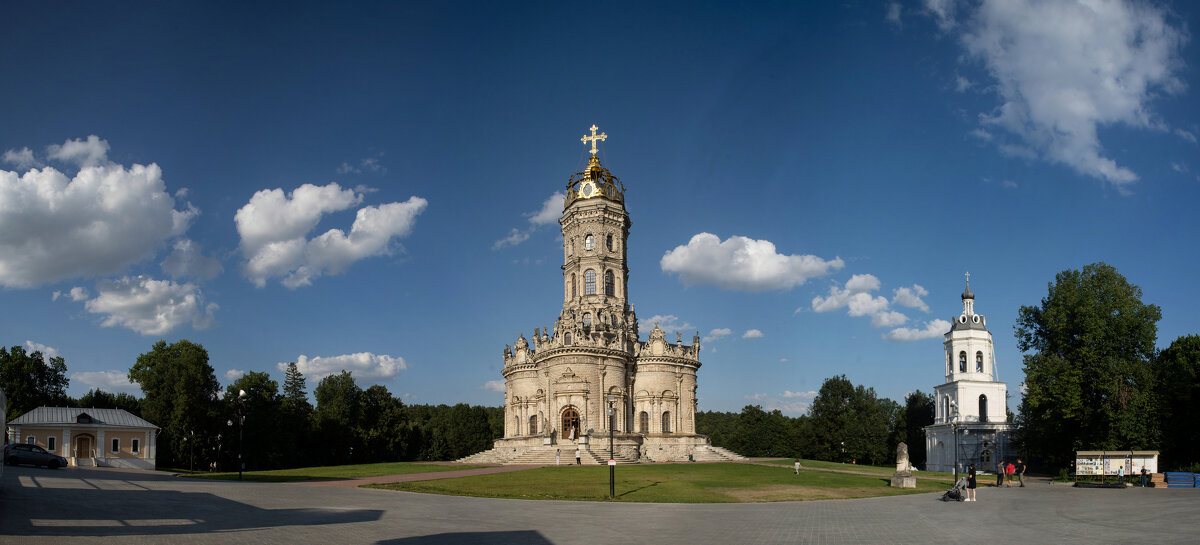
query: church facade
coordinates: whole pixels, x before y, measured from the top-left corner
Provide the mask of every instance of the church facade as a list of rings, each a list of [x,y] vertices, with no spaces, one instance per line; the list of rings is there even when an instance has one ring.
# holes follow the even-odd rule
[[[547,463],[559,458],[571,464],[578,448],[583,463],[600,463],[611,458],[622,463],[695,459],[743,459],[735,454],[708,446],[707,438],[695,432],[697,372],[701,366],[699,332],[686,345],[679,333],[671,344],[656,323],[645,342],[639,339],[639,322],[628,296],[627,243],[632,223],[625,208],[625,189],[621,181],[604,167],[597,156],[597,143],[607,138],[594,124],[581,141],[592,146],[588,167],[569,178],[560,222],[563,240],[562,307],[553,327],[535,328],[529,340],[521,332],[513,346],[504,346],[502,374],[505,380],[505,433],[492,450],[463,459],[507,463]],[[614,449],[609,450],[610,430]]]
[[[974,296],[968,284],[961,297],[963,309],[960,315],[952,319],[951,329],[945,334],[943,368],[945,372],[945,383],[935,387],[935,423],[925,428],[927,456],[926,471],[954,471],[956,464],[961,473],[970,464],[975,464],[978,471],[993,471],[999,460],[1016,461],[1011,439],[1012,427],[1007,420],[1007,385],[998,381],[994,344],[984,316],[974,312]]]

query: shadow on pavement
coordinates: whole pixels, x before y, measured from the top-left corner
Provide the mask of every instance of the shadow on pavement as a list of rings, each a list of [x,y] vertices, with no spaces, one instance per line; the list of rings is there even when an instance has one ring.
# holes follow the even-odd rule
[[[443,533],[380,541],[375,545],[436,545],[468,544],[509,544],[518,543],[532,545],[554,545],[537,531],[531,530],[524,531],[468,532]]]

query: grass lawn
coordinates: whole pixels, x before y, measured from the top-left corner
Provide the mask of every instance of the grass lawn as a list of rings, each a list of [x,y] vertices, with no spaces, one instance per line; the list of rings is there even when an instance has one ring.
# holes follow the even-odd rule
[[[946,487],[937,482],[919,481],[916,489],[890,488],[890,476],[859,475],[829,472],[803,472],[797,478],[789,468],[739,463],[707,463],[622,466],[616,468],[616,500],[630,502],[681,503],[759,502],[857,498],[943,491]],[[426,493],[498,498],[602,501],[608,498],[608,468],[604,466],[561,466],[468,477],[368,486],[387,489]]]
[[[384,475],[434,472],[477,468],[488,466],[470,465],[443,465],[413,462],[388,463],[314,467],[263,471],[249,471],[243,473],[243,480],[262,482],[276,482],[299,481],[319,479],[346,479]],[[185,477],[224,480],[238,480],[238,472],[197,472],[180,474]]]
[[[873,473],[890,476],[895,472],[895,466],[875,466],[856,464],[851,464],[805,459],[801,459],[802,467],[807,468],[832,469]],[[934,472],[918,471],[913,474],[919,478],[942,478],[952,481],[954,475],[950,472]],[[795,459],[764,460],[764,463],[784,466],[791,468]]]

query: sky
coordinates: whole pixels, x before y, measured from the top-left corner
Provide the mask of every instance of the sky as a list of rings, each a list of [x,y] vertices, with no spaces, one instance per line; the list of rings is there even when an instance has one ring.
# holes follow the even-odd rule
[[[925,2],[633,3],[614,2],[160,3],[133,4],[5,2],[0,23],[0,182],[0,343],[64,357],[73,397],[93,389],[140,394],[126,372],[158,340],[200,342],[223,386],[252,370],[282,381],[285,363],[295,361],[313,388],[321,377],[347,369],[363,387],[379,383],[408,403],[503,404],[502,350],[519,336],[554,323],[561,308],[561,195],[569,177],[587,164],[588,148],[579,141],[593,123],[607,135],[598,156],[627,189],[629,290],[645,339],[653,325],[702,338],[699,410],[738,411],[747,404],[803,415],[825,378],[842,375],[893,400],[944,383],[943,335],[960,307],[966,275],[995,340],[998,371],[1016,411],[1023,374],[1013,329],[1021,305],[1039,305],[1056,273],[1101,261],[1112,264],[1162,310],[1157,344],[1200,332],[1196,204],[1200,203],[1200,51],[1191,33],[1200,26],[1200,6],[1190,2],[929,0]]]

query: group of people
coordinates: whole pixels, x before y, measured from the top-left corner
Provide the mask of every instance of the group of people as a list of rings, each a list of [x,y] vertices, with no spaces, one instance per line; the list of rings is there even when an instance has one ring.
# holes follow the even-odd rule
[[[1019,487],[1024,487],[1023,476],[1026,470],[1026,466],[1020,458],[1016,463],[1006,463],[1003,459],[996,465],[996,473],[997,479],[995,487],[1005,486],[1010,488],[1015,478],[1019,483]],[[977,488],[977,472],[974,464],[969,464],[968,469],[968,473],[967,492],[965,501],[971,502],[976,501],[975,489]]]

